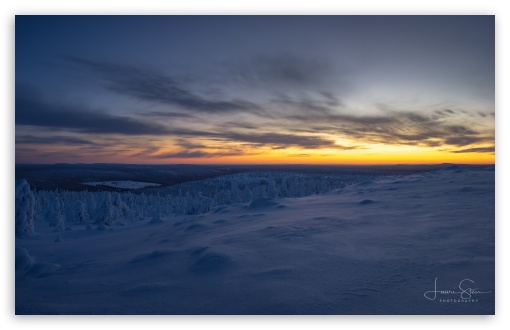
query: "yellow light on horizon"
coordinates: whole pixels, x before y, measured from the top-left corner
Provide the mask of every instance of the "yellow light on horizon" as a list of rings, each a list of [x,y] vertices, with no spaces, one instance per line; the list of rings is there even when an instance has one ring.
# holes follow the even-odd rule
[[[362,165],[395,164],[431,164],[446,163],[479,164],[493,164],[496,156],[492,153],[455,153],[428,147],[407,146],[373,145],[361,149],[340,150],[336,149],[307,149],[291,148],[283,149],[259,148],[250,150],[245,148],[247,154],[243,155],[202,158],[178,158],[158,160],[158,163],[180,163],[185,162],[201,164],[224,164],[228,163],[237,164],[358,164]]]

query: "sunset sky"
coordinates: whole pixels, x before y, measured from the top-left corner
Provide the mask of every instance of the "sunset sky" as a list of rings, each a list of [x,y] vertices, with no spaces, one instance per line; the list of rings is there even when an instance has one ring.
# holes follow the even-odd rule
[[[494,16],[17,16],[15,26],[15,122],[17,163],[248,163],[323,164],[494,163],[495,69]]]

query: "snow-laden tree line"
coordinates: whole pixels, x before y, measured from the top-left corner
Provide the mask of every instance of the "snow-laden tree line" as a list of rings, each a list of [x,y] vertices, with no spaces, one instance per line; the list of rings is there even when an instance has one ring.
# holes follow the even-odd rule
[[[198,214],[217,212],[225,205],[251,202],[259,198],[292,198],[320,194],[371,178],[369,175],[344,174],[340,175],[306,174],[283,172],[253,172],[218,177],[205,180],[189,182],[169,187],[145,189],[144,192],[98,192],[82,191],[78,192],[68,191],[32,191],[23,184],[19,191],[25,191],[18,196],[18,185],[16,201],[18,211],[18,198],[23,206],[29,204],[30,215],[36,221],[46,221],[57,230],[66,230],[66,223],[89,224],[93,223],[102,226],[107,226],[134,221],[151,219],[154,223],[173,215]]]

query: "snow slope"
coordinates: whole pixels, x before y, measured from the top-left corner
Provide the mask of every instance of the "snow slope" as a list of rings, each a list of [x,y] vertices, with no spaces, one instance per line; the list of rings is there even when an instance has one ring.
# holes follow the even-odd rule
[[[346,187],[328,194],[294,199],[258,199],[250,203],[230,205],[202,215],[184,215],[117,226],[70,225],[68,231],[56,232],[44,222],[38,222],[33,236],[16,238],[16,314],[494,314],[494,168],[474,169],[454,167],[447,170],[411,175],[380,178]],[[484,293],[472,293],[470,301],[453,302],[461,295],[436,293],[436,300],[427,299],[423,293],[433,290],[436,277],[436,289],[459,291],[459,281],[470,279],[462,285]],[[453,299],[449,302],[440,302],[440,298]]]

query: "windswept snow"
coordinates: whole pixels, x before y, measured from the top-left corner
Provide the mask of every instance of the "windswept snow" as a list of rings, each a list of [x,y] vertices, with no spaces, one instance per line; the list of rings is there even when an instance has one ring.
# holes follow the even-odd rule
[[[38,220],[36,233],[29,238],[17,237],[16,242],[16,314],[494,314],[494,168],[466,169],[462,167],[405,176],[382,177],[361,181],[327,193],[298,198],[281,198],[280,186],[269,179],[265,196],[250,188],[250,202],[244,202],[244,186],[227,184],[230,203],[213,207],[203,213],[183,214],[154,210],[138,221],[123,221],[122,207],[115,208],[114,215],[117,221],[108,226],[101,220],[66,222],[68,230],[56,233],[47,221]],[[458,298],[458,295],[445,295],[434,300],[427,299],[423,294],[433,289],[437,277],[437,290],[453,289],[464,278],[476,282],[471,287],[487,293],[472,294],[473,302],[440,302],[440,298]],[[94,201],[102,210],[109,200],[103,197]],[[115,204],[118,198],[111,196],[108,203]]]
[[[161,185],[157,183],[144,182],[134,181],[103,181],[101,182],[86,182],[82,184],[93,186],[103,186],[122,189],[139,189],[149,187],[156,187]]]

